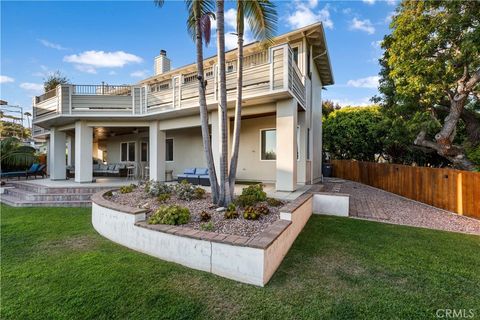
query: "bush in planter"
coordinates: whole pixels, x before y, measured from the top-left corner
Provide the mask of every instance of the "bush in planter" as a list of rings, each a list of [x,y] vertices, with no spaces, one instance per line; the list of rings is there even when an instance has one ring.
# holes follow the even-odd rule
[[[259,218],[260,214],[255,207],[251,206],[249,206],[245,208],[243,215],[244,218],[248,220],[256,220]]]
[[[157,197],[162,194],[171,194],[173,189],[172,186],[168,185],[167,184],[155,181],[148,181],[145,187],[145,192],[151,196],[153,197]]]
[[[254,205],[258,202],[255,195],[244,195],[242,194],[235,199],[235,203],[239,206],[241,207],[245,207]]]
[[[255,209],[256,209],[256,211],[260,214],[266,215],[269,214],[270,210],[267,205],[263,204],[258,204]]]
[[[214,225],[212,221],[211,221],[204,223],[200,224],[200,229],[203,231],[213,231],[214,229]]]
[[[254,184],[256,185],[251,185],[247,187],[242,189],[242,196],[251,196],[255,198],[257,202],[264,201],[265,201],[267,197],[265,192],[263,190],[263,185],[261,184]]]
[[[175,225],[186,224],[190,219],[190,212],[188,208],[183,207],[176,205],[171,205],[169,206],[162,206],[149,218],[148,223],[151,224],[162,224]]]
[[[175,186],[175,192],[178,198],[182,200],[190,201],[197,198],[196,188],[190,183],[188,183],[185,180]]]
[[[206,211],[202,211],[200,214],[200,219],[205,222],[210,220],[211,218],[211,214]]]
[[[224,218],[227,219],[231,219],[238,218],[238,212],[236,207],[235,204],[231,203],[227,206],[227,208],[224,214]]]
[[[205,195],[206,191],[202,188],[200,187],[196,187],[194,191],[196,199],[203,199]]]
[[[135,184],[131,184],[127,186],[121,186],[119,192],[120,190],[120,193],[124,194],[133,192],[133,191],[137,186]]]
[[[266,199],[268,205],[274,207],[278,207],[284,204],[283,203],[283,202],[277,199],[273,198],[270,198],[270,197]]]
[[[157,200],[161,203],[165,202],[170,199],[170,194],[166,193],[163,193],[158,195]]]

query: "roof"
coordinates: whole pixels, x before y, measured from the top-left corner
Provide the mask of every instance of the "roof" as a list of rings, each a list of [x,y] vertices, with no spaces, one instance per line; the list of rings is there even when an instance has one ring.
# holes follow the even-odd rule
[[[274,42],[277,44],[296,40],[305,37],[308,42],[312,47],[312,55],[323,85],[325,86],[334,84],[334,80],[323,26],[321,22],[317,22],[317,23],[298,29],[289,32],[278,36],[274,38]],[[139,83],[148,83],[157,82],[168,78],[182,70],[185,72],[194,72],[196,69],[196,63],[192,63],[171,70],[171,71],[158,75],[153,76],[143,80]],[[244,46],[244,50],[245,54],[258,48],[258,46],[261,44],[257,41]],[[205,58],[204,59],[205,68],[207,68],[215,63],[216,55]],[[237,49],[233,49],[226,52],[226,61],[236,56]]]

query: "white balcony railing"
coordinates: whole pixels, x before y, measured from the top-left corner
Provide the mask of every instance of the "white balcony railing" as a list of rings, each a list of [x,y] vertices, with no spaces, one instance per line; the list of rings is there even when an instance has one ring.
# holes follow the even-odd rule
[[[198,84],[196,72],[182,73],[179,69],[179,73],[153,84],[143,85],[75,85],[71,84],[59,85],[56,89],[34,98],[34,122],[37,123],[60,115],[93,116],[107,117],[118,116],[145,116],[180,109],[198,107]],[[254,53],[244,57],[243,83],[243,99],[253,98],[280,92],[288,92],[298,100],[301,105],[305,108],[305,93],[304,78],[293,58],[292,50],[288,44],[284,44]],[[207,104],[217,103],[218,95],[218,69],[216,64],[205,69],[206,92]],[[226,61],[227,100],[231,101],[236,98],[237,78],[237,70],[236,60]]]

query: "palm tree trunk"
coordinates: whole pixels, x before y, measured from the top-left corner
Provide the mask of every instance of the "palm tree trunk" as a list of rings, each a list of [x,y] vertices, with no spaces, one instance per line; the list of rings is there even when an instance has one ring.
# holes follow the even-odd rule
[[[226,196],[228,188],[228,181],[227,177],[228,171],[228,166],[227,162],[228,154],[227,127],[227,113],[226,80],[225,53],[224,22],[224,0],[217,0],[217,49],[219,72],[219,82],[220,86],[219,91],[219,103],[218,107],[219,115],[220,145],[220,179],[219,204],[223,206],[226,205]]]
[[[233,141],[232,150],[232,154],[230,162],[229,183],[229,198],[227,199],[230,203],[234,198],[234,191],[238,161],[239,149],[240,141],[241,121],[242,99],[243,73],[243,30],[238,30],[238,46],[237,53],[238,51],[237,64],[237,93],[235,111],[234,126]],[[238,15],[242,14],[239,9],[237,12]]]
[[[209,178],[211,187],[212,203],[217,203],[219,199],[219,190],[215,167],[213,157],[210,137],[208,123],[208,113],[205,92],[204,70],[203,61],[203,44],[201,32],[201,24],[200,20],[201,16],[200,4],[197,0],[194,7],[195,13],[195,17],[196,51],[197,55],[196,59],[198,75],[197,73],[199,96],[199,103],[201,127],[204,152],[209,172]]]

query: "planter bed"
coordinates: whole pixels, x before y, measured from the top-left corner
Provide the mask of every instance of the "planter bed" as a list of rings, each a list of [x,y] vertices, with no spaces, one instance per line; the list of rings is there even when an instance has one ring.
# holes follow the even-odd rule
[[[293,242],[301,231],[312,213],[313,203],[313,194],[309,193],[303,195],[279,209],[277,215],[283,217],[263,224],[261,230],[247,236],[218,232],[209,232],[198,230],[194,224],[180,226],[147,224],[146,220],[150,210],[147,204],[138,202],[144,208],[137,208],[123,204],[122,196],[113,196],[108,199],[104,196],[109,191],[103,191],[92,195],[92,224],[97,231],[108,239],[135,250],[169,261],[175,262],[192,268],[209,272],[234,280],[260,286],[264,286],[270,279],[288,251]]]

